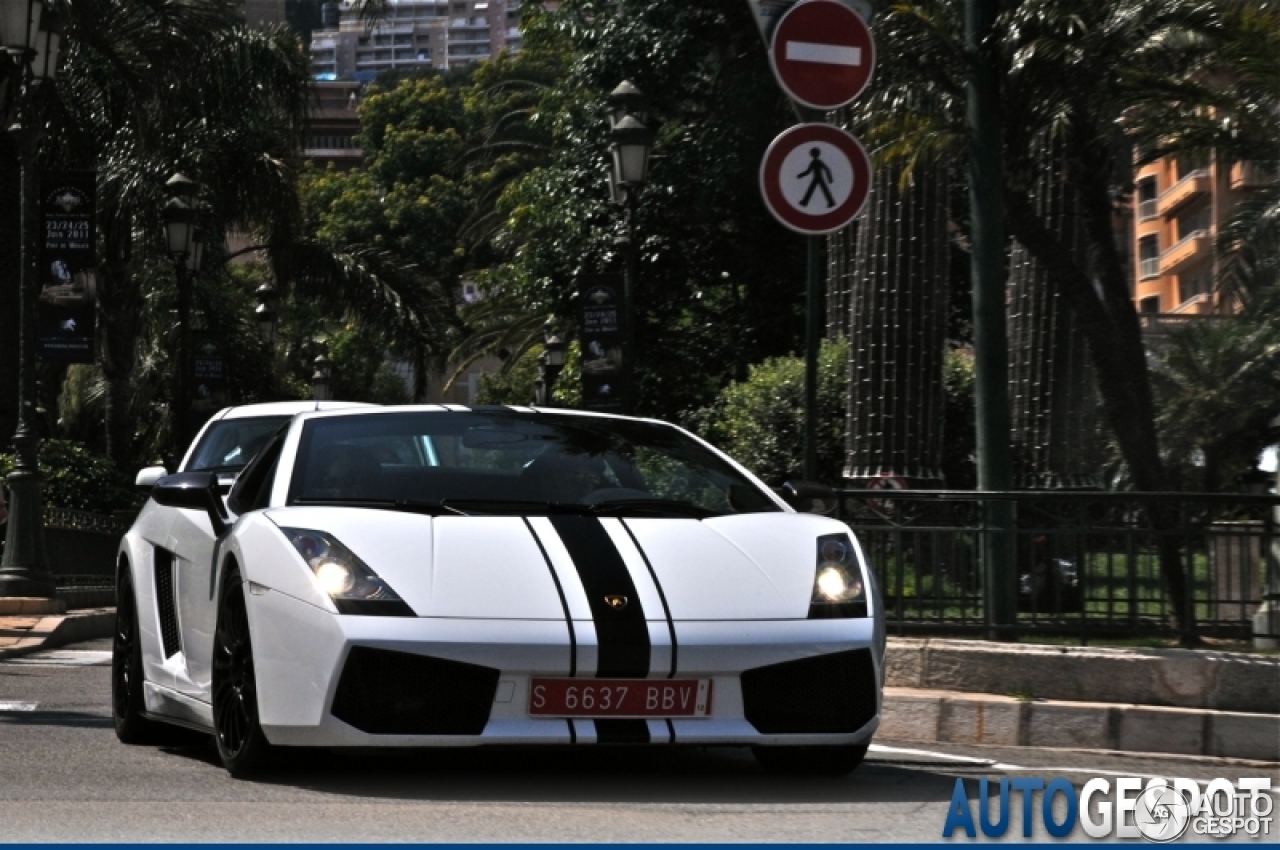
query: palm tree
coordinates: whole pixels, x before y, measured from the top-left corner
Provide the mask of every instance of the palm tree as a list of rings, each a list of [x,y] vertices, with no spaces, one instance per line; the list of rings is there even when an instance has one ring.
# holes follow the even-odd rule
[[[1177,103],[1181,145],[1203,144],[1204,109],[1220,98],[1204,78],[1224,30],[1216,3],[1193,0],[1022,0],[1005,4],[986,49],[1001,69],[1002,149],[1007,180],[1003,189],[1009,234],[1039,263],[1053,289],[1062,295],[1088,345],[1108,421],[1138,490],[1164,491],[1169,483],[1159,449],[1155,409],[1142,339],[1123,258],[1113,226],[1118,201],[1128,193],[1132,138],[1125,134],[1137,129],[1145,140],[1163,142],[1168,137],[1170,105]],[[860,125],[882,161],[915,163],[962,156],[966,150],[962,4],[956,0],[901,0],[890,5],[876,22],[878,55],[892,58],[879,70],[872,95],[856,106]],[[1051,140],[1061,153],[1058,175],[1078,203],[1079,227],[1055,228],[1036,208],[1036,188],[1044,167],[1036,152]],[[1188,625],[1184,576],[1176,556],[1162,559],[1164,579],[1181,625]],[[1161,116],[1159,131],[1139,123],[1148,116]],[[1071,243],[1077,232],[1083,235],[1083,251]]]
[[[106,386],[107,449],[118,464],[130,458],[129,381],[134,369],[145,304],[143,273],[149,266],[164,269],[160,240],[164,181],[179,170],[206,185],[207,227],[215,242],[231,220],[265,224],[278,232],[291,233],[298,219],[292,176],[303,136],[308,95],[307,60],[295,38],[281,32],[247,31],[238,6],[219,0],[68,0],[64,65],[50,112],[47,156],[63,166],[95,169],[98,176],[98,214],[100,241],[99,341]]]

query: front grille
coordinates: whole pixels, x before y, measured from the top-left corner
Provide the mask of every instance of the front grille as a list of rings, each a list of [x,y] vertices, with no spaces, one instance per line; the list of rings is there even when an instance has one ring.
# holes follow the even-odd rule
[[[876,715],[877,691],[874,667],[869,648],[823,655],[751,669],[741,674],[741,681],[746,719],[762,734],[845,733],[856,731]]]
[[[352,647],[343,669],[331,710],[333,716],[364,732],[373,734],[432,735],[479,735],[487,724],[499,677],[499,670],[476,665],[400,652],[363,647]]]
[[[154,551],[155,591],[163,649],[166,659],[172,657],[181,650],[181,641],[177,615],[173,571],[173,554],[157,547]]]

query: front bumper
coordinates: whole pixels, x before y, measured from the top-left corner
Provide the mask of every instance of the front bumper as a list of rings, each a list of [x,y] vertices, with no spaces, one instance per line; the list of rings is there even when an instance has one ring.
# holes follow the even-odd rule
[[[268,741],[284,746],[427,747],[526,744],[584,744],[617,742],[617,722],[528,716],[529,680],[537,676],[594,677],[595,633],[590,621],[575,622],[572,637],[565,621],[339,616],[275,591],[257,588],[248,596],[261,722]],[[712,712],[710,717],[628,721],[628,740],[658,744],[769,745],[855,744],[869,741],[879,722],[881,661],[874,653],[872,619],[674,623],[675,647],[666,621],[650,623],[652,658],[650,679],[702,677],[713,680]],[[469,732],[454,723],[449,734],[370,733],[334,715],[363,723],[351,708],[353,692],[377,692],[376,700],[431,698],[448,705],[457,693],[424,694],[424,679],[448,682],[447,687],[468,687],[467,668],[494,671],[488,716]],[[819,657],[845,659],[844,691],[858,707],[838,732],[782,732],[795,712],[769,715],[755,693],[792,691]],[[338,707],[334,704],[354,647],[364,657],[409,658],[408,675],[396,675],[393,667],[372,667],[379,679],[347,680]],[[830,691],[830,682],[822,681],[808,691],[815,699]],[[753,706],[744,697],[743,672],[749,671],[747,690]]]

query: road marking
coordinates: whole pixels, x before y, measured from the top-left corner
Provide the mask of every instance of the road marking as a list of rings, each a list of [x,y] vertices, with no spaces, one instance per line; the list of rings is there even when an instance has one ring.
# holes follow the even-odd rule
[[[870,752],[891,755],[906,755],[919,756],[937,760],[950,761],[980,765],[994,766],[998,764],[996,760],[965,756],[918,749],[899,748],[873,744],[869,748]]]
[[[43,666],[105,666],[111,663],[112,652],[108,650],[49,650],[29,655],[4,660],[2,665]]]
[[[842,45],[805,42],[799,41],[787,41],[786,45],[785,58],[789,61],[817,63],[848,66],[862,66],[862,48]]]
[[[0,712],[31,712],[36,710],[38,703],[34,702],[8,701],[0,701]]]
[[[1016,772],[1034,772],[1047,775],[1068,773],[1085,774],[1092,776],[1131,777],[1146,779],[1169,779],[1167,775],[1123,771],[1086,767],[1053,767],[1039,766],[1029,767],[1005,763],[1000,761],[920,749],[902,748],[872,744],[868,747],[870,752],[890,756],[916,756],[941,761],[946,761],[990,767],[993,771]],[[1280,788],[1272,788],[1269,793],[1280,797]]]

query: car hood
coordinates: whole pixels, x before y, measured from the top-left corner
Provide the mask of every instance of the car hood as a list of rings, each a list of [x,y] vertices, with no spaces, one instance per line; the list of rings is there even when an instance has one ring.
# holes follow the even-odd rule
[[[814,515],[785,513],[747,514],[706,519],[666,518],[471,516],[430,516],[392,511],[338,507],[273,508],[265,513],[276,526],[321,530],[334,535],[395,589],[417,615],[430,617],[562,620],[567,608],[575,619],[589,618],[592,601],[587,596],[603,587],[601,574],[624,569],[647,619],[684,621],[806,618],[815,572],[815,543],[817,536],[848,530],[843,524]]]

